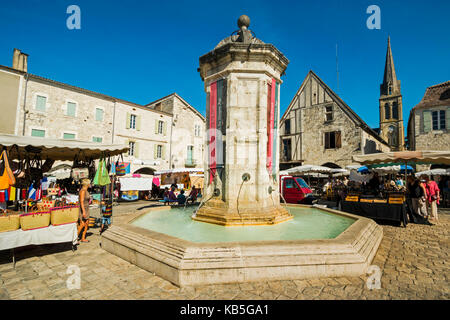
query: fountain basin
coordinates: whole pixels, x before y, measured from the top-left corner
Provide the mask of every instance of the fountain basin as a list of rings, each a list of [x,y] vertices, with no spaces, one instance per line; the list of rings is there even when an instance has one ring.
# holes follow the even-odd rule
[[[118,256],[179,286],[242,282],[318,278],[322,277],[359,276],[365,273],[377,250],[382,238],[382,228],[372,220],[330,209],[319,209],[303,205],[289,205],[285,207],[294,215],[294,219],[278,225],[267,226],[224,227],[186,219],[181,212],[168,212],[168,208],[154,208],[147,212],[127,215],[115,219],[115,224],[103,233],[101,243],[105,250]],[[323,228],[321,223],[330,225],[334,228]],[[314,231],[308,230],[315,225],[320,226]]]

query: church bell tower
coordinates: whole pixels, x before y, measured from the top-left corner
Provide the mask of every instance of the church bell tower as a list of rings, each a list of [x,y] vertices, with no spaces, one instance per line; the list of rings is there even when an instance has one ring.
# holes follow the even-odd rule
[[[380,96],[379,100],[380,118],[380,134],[383,139],[387,141],[392,151],[400,151],[404,150],[404,128],[403,123],[402,100],[400,80],[397,80],[391,47],[390,38],[388,36],[388,43],[385,66],[383,82],[380,86]]]

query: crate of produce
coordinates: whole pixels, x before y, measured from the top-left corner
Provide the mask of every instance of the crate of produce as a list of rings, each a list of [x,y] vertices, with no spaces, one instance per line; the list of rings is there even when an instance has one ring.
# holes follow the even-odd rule
[[[20,225],[22,230],[31,230],[43,228],[48,227],[50,223],[50,211],[45,211],[47,212],[35,212],[23,214],[20,215]]]

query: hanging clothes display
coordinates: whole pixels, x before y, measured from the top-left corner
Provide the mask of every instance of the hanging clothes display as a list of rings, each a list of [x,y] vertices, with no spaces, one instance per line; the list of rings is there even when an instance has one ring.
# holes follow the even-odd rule
[[[6,150],[3,150],[0,156],[0,164],[2,164],[3,170],[0,174],[0,190],[8,189],[9,187],[10,186],[15,184],[15,178],[13,173],[10,167],[8,156]]]

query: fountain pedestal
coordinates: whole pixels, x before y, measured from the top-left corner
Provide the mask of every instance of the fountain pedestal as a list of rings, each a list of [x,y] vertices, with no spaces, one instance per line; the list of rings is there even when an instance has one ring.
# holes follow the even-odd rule
[[[200,74],[204,82],[207,95],[207,105],[206,110],[208,131],[206,137],[205,182],[202,205],[192,218],[196,220],[223,225],[271,225],[293,218],[286,209],[280,206],[279,183],[279,137],[278,133],[280,90],[281,78],[289,62],[286,57],[271,44],[266,44],[254,37],[248,28],[249,20],[247,16],[241,16],[238,21],[239,30],[236,34],[221,41],[214,50],[200,57]]]

